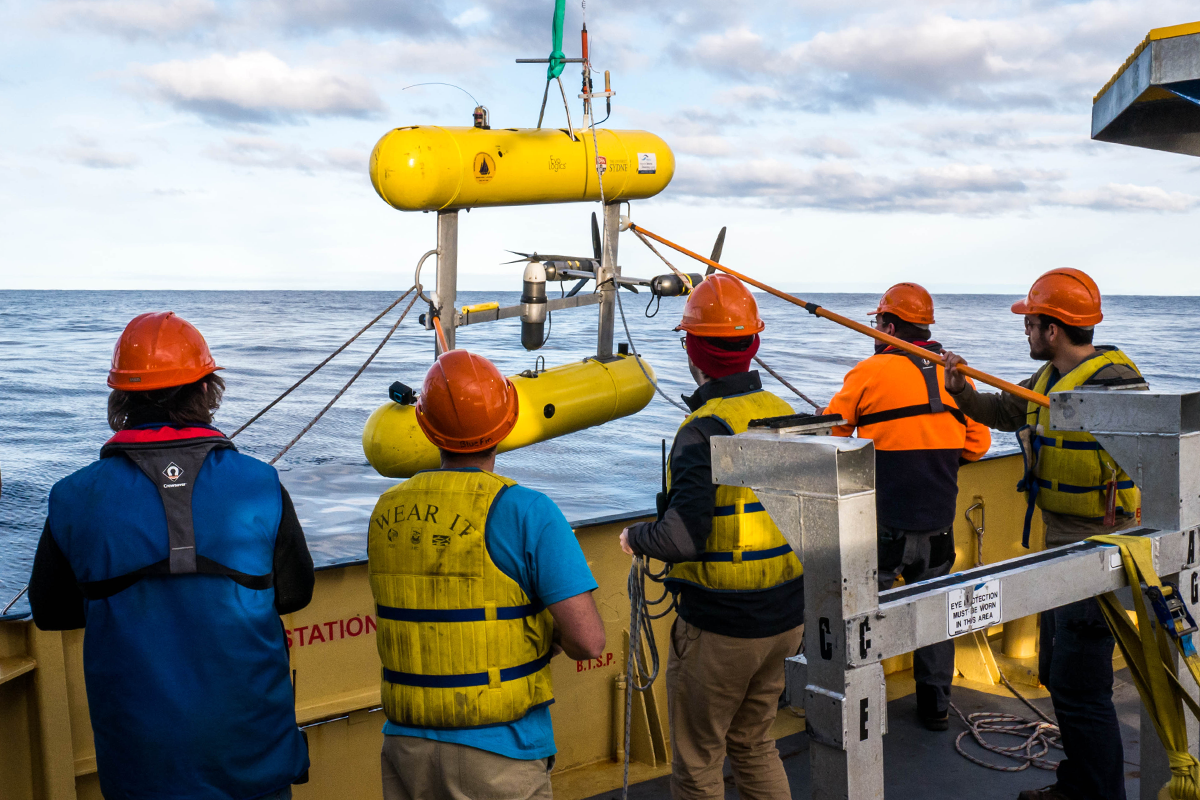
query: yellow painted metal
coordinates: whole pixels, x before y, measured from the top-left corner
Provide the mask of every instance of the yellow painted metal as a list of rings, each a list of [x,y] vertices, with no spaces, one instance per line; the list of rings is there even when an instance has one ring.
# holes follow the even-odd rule
[[[381,799],[379,764],[383,719],[379,710],[379,663],[376,650],[374,608],[364,563],[319,570],[312,605],[283,619],[294,677],[298,721],[307,729],[312,765],[309,784],[294,787],[297,800],[330,800],[343,797]],[[82,669],[82,632],[41,633],[25,622],[0,622],[0,664],[18,665],[23,672],[0,684],[0,795],[6,800],[39,800],[62,797],[100,800]],[[579,662],[560,656],[551,663],[557,703],[550,707],[559,751],[553,781],[558,800],[588,797],[620,786],[623,694],[614,688],[624,668],[629,606],[625,591],[629,560],[616,546],[619,530],[640,518],[635,514],[620,519],[577,525],[576,534],[599,586],[595,598],[606,628],[607,646],[599,660]],[[960,497],[954,532],[960,568],[973,566],[977,540],[961,513],[979,496],[987,503],[984,561],[990,563],[1025,553],[1019,544],[1025,499],[1013,489],[1022,469],[1019,456],[1008,456],[965,466],[960,473]],[[634,783],[669,772],[665,681],[660,679],[638,709],[639,725],[631,774]],[[654,634],[665,669],[672,616],[654,622]],[[912,693],[911,672],[893,672],[889,677],[889,698]],[[781,736],[801,730],[804,720],[782,709],[772,735]],[[1035,514],[1034,549],[1041,547],[1042,527]],[[1005,674],[1020,680],[1008,665]]]
[[[516,426],[497,447],[503,453],[637,413],[648,404],[653,395],[653,387],[633,356],[620,356],[607,363],[592,359],[551,368],[533,377],[511,376],[517,392],[520,411]],[[372,466],[383,476],[406,479],[419,471],[439,467],[439,454],[417,425],[414,407],[388,402],[373,412],[364,427],[362,439],[364,453]],[[643,359],[642,363],[650,377],[655,373]]]
[[[958,675],[974,683],[993,685],[999,683],[1000,675],[998,667],[988,641],[986,631],[979,630],[952,640],[955,644],[955,670]]]
[[[1038,620],[1036,614],[1004,623],[1002,651],[1005,656],[1018,659],[1033,657],[1037,652]]]
[[[1193,22],[1178,25],[1152,29],[1140,43],[1117,71],[1094,97],[1093,103],[1098,102],[1116,82],[1128,68],[1141,54],[1151,42],[1188,35],[1200,34],[1200,22]],[[1139,98],[1139,102],[1154,99],[1171,99],[1175,97],[1165,90],[1160,89],[1155,93],[1148,96],[1146,92]]]
[[[428,126],[421,125],[394,129],[381,137],[370,157],[370,174],[373,186],[382,199],[400,211],[429,211],[491,206],[507,206],[601,200],[600,184],[597,179],[592,131],[576,131],[574,138],[564,129],[489,129]],[[606,161],[603,179],[604,199],[609,202],[650,198],[665,189],[674,175],[674,154],[662,139],[648,132],[596,129],[595,134],[600,156]]]
[[[1153,29],[1147,34],[1147,39],[1151,41],[1155,41],[1200,33],[1200,21]]]

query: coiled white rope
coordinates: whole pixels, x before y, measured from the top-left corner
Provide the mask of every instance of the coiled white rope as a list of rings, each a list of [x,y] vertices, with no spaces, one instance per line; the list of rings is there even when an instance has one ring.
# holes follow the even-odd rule
[[[958,753],[973,763],[996,771],[1015,772],[1024,771],[1031,766],[1048,771],[1055,771],[1059,762],[1046,759],[1051,749],[1062,750],[1060,730],[1055,722],[1014,688],[1001,672],[1001,680],[1012,693],[1037,715],[1039,719],[1029,719],[1011,714],[995,712],[977,712],[966,716],[951,702],[950,707],[969,729],[956,736],[955,747]],[[1018,761],[1018,765],[1006,766],[990,763],[966,752],[961,744],[968,734],[984,750]],[[1005,746],[986,741],[985,735],[1016,737],[1022,740],[1013,746]]]

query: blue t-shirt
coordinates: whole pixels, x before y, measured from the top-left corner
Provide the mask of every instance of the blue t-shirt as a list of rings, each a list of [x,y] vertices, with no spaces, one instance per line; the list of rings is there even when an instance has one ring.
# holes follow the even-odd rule
[[[544,494],[515,484],[503,492],[491,508],[485,535],[489,554],[498,568],[517,583],[529,597],[539,599],[546,606],[598,588],[571,527],[558,507]],[[507,724],[469,729],[435,729],[404,726],[388,721],[384,727],[384,734],[417,737],[469,746],[520,760],[544,759],[556,753],[549,704],[531,710],[525,717]]]

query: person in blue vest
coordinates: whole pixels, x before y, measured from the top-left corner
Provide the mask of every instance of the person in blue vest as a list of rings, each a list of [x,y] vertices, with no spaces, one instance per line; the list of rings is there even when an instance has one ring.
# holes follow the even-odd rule
[[[1034,506],[1041,510],[1047,547],[1053,548],[1137,526],[1140,513],[1140,492],[1131,478],[1090,433],[1051,429],[1049,409],[1007,394],[977,392],[958,369],[966,360],[947,350],[944,375],[945,387],[965,415],[998,430],[1015,431],[1025,456],[1026,474],[1018,488],[1027,492],[1028,511],[1025,518],[1024,545],[1028,547]],[[1090,597],[1040,614],[1039,674],[1050,693],[1061,732],[1064,757],[1057,766],[1055,785],[1019,793],[1018,800],[1125,800],[1125,766],[1119,720],[1112,700],[1114,639],[1096,599]],[[1096,325],[1103,320],[1099,288],[1087,274],[1075,268],[1056,268],[1042,275],[1010,310],[1023,316],[1032,359],[1046,363],[1020,385],[1042,395],[1079,388],[1146,389],[1148,385],[1133,361],[1116,347],[1092,344]]]
[[[115,346],[109,378],[108,422],[116,434],[102,447],[99,460],[56,483],[50,492],[48,517],[37,548],[29,592],[35,625],[44,630],[84,629],[84,671],[100,788],[106,800],[246,800],[291,798],[291,784],[306,779],[309,763],[306,742],[296,723],[287,644],[280,616],[307,606],[314,586],[313,565],[296,513],[275,469],[238,451],[211,423],[225,387],[201,332],[172,312],[141,314],[129,323]]]
[[[368,535],[369,574],[378,620],[377,645],[382,664],[381,695],[387,719],[382,756],[383,800],[520,800],[552,797],[550,775],[556,751],[549,709],[554,697],[549,660],[560,651],[577,660],[598,658],[604,651],[605,631],[591,594],[597,587],[571,526],[548,497],[495,473],[496,447],[513,428],[521,411],[515,388],[487,359],[461,349],[443,353],[427,373],[414,412],[422,432],[440,451],[441,469],[421,472],[382,495],[373,512]]]
[[[753,296],[739,279],[719,273],[704,279],[688,296],[681,323],[689,369],[699,388],[684,400],[692,412],[682,423],[673,442],[657,521],[632,525],[620,533],[620,546],[629,555],[644,555],[673,564],[665,580],[678,602],[666,672],[672,755],[671,792],[675,800],[715,800],[726,797],[722,763],[728,755],[739,796],[752,800],[786,800],[793,795],[771,731],[785,684],[784,661],[798,652],[803,640],[804,604],[802,563],[750,488],[713,484],[710,439],[745,432],[751,420],[794,414],[788,403],[762,388],[758,373],[749,369],[765,326]]]

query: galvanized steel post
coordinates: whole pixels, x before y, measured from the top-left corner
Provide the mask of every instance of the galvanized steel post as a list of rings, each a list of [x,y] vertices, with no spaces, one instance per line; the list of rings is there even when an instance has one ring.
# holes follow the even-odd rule
[[[1176,574],[1164,574],[1160,577],[1175,583],[1194,617],[1200,612],[1200,575],[1197,570],[1200,553],[1200,393],[1176,394],[1141,391],[1106,391],[1084,390],[1051,395],[1051,426],[1053,430],[1090,432],[1141,490],[1140,520],[1144,526],[1166,531],[1181,530],[1187,540],[1184,568]],[[1141,712],[1140,760],[1140,800],[1154,800],[1171,775],[1166,752],[1158,736],[1152,735],[1153,723],[1143,705]],[[1185,715],[1190,753],[1200,756],[1200,726],[1191,714]],[[1180,669],[1178,652],[1170,651],[1181,683],[1194,698],[1200,696],[1200,691],[1186,669]]]
[[[604,283],[621,274],[617,261],[619,226],[619,202],[612,202],[604,206],[601,262],[599,273],[596,277],[596,284],[602,298],[600,303],[596,357],[603,360],[611,357],[613,353],[614,330],[616,309],[615,307],[617,287],[615,282]]]
[[[455,310],[457,284],[458,210],[438,211],[437,224],[437,235],[438,247],[436,289],[440,305],[438,316],[449,348],[455,349],[455,332],[457,317]],[[438,346],[435,342],[435,356],[440,354]]]
[[[808,670],[799,672],[789,663],[789,693],[794,699],[802,695],[809,737],[813,797],[817,800],[878,800],[883,798],[884,781],[882,740],[886,730],[886,689],[882,664],[877,662],[852,667],[851,655],[871,648],[871,621],[878,612],[877,561],[873,442],[866,440],[827,436],[798,436],[784,432],[753,431],[733,437],[715,437],[712,441],[714,483],[751,487],[805,564],[805,649]]]

